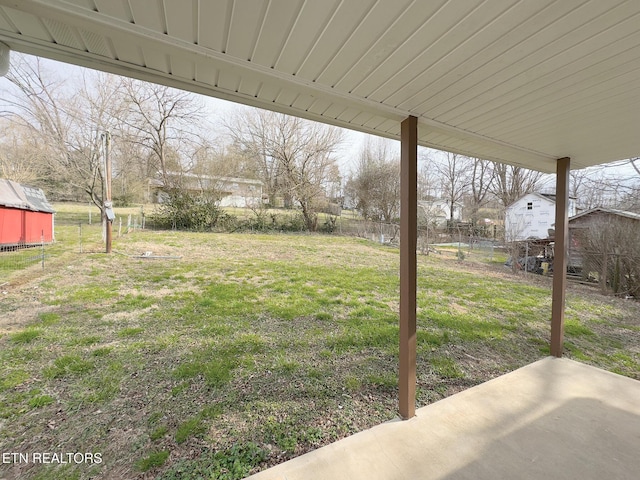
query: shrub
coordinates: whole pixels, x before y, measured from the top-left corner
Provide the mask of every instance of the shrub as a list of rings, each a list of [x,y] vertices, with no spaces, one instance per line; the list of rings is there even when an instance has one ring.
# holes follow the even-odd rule
[[[193,194],[179,189],[174,189],[169,194],[167,199],[156,210],[150,217],[156,227],[176,230],[199,231],[211,230],[219,224],[226,225],[234,221],[232,216],[224,213],[218,204],[218,198],[212,193]]]

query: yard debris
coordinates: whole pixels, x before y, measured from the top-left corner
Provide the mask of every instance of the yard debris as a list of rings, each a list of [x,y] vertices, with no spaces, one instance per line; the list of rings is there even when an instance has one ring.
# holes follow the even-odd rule
[[[130,255],[125,253],[113,251],[116,253],[130,258],[151,259],[182,259],[182,256],[164,255],[153,255],[153,251],[146,251],[138,255]]]

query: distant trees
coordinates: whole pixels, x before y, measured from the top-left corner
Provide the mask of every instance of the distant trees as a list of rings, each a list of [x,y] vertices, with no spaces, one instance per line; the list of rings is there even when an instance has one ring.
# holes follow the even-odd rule
[[[29,60],[18,56],[6,78],[14,85],[14,95],[3,97],[6,109],[4,116],[29,133],[30,139],[22,138],[21,149],[29,149],[40,161],[39,173],[41,182],[67,195],[75,195],[78,190],[87,195],[101,209],[103,194],[102,145],[101,131],[116,130],[122,103],[117,96],[112,77],[101,74],[92,74],[90,82],[86,76],[82,83],[73,90],[66,87],[63,81],[46,72],[38,58]]]
[[[0,122],[0,130],[2,134],[0,138],[0,178],[10,179],[20,183],[29,184],[34,184],[46,177],[46,171],[43,165],[45,156],[45,152],[41,144],[31,133],[29,129],[3,118]]]
[[[245,110],[226,125],[234,143],[244,155],[254,161],[256,177],[262,180],[272,205],[276,196],[283,196],[286,207],[295,205],[299,207],[307,229],[314,232],[317,228],[318,212],[327,202],[327,192],[331,190],[332,185],[339,181],[340,174],[334,155],[342,140],[342,131],[337,128],[273,112],[258,110]]]
[[[493,194],[501,203],[505,208],[526,194],[538,190],[544,174],[540,172],[526,169],[522,167],[496,163],[493,167],[493,176],[490,189]]]
[[[392,222],[399,216],[400,200],[400,162],[397,155],[392,154],[389,142],[383,139],[369,139],[361,148],[359,159],[355,171],[347,182],[346,191],[355,203],[356,208],[364,218],[378,222]]]
[[[164,86],[142,82],[127,78],[119,78],[127,109],[122,118],[126,141],[140,147],[146,159],[147,176],[152,177],[158,172],[163,185],[168,188],[175,187],[184,171],[188,171],[194,164],[190,161],[198,151],[202,151],[203,141],[199,128],[204,120],[204,107],[193,94]]]
[[[214,135],[203,103],[193,94],[129,79],[93,72],[68,78],[48,69],[46,61],[16,54],[0,97],[1,108],[0,173],[3,177],[43,187],[52,199],[89,199],[98,206],[102,205],[104,147],[103,134],[108,131],[112,136],[113,199],[125,203],[148,201],[150,179],[167,190],[197,186],[210,190],[209,199],[218,201],[215,178],[236,176],[261,180],[270,205],[275,206],[282,201],[286,207],[298,208],[307,230],[318,228],[318,213],[344,194],[352,199],[362,217],[379,222],[392,222],[399,217],[399,157],[392,142],[371,137],[361,148],[346,186],[335,156],[344,138],[340,129],[258,109],[240,108],[226,119],[226,137]],[[525,194],[539,189],[544,185],[545,175],[521,167],[498,164],[457,154],[423,150],[418,180],[419,200],[446,200],[450,224],[460,203],[464,205],[464,220],[475,226],[481,223],[481,217],[497,213]],[[571,193],[583,208],[603,206],[640,212],[640,157],[617,163],[616,168],[602,167],[571,172]]]
[[[104,133],[111,132],[114,188],[114,198],[127,202],[144,199],[148,179],[159,176],[163,184],[168,185],[173,178],[190,169],[198,151],[207,143],[202,133],[206,128],[203,107],[193,95],[181,91],[102,73],[86,71],[80,76],[64,79],[46,67],[47,63],[37,58],[16,55],[7,78],[11,87],[2,92],[3,116],[12,134],[12,143],[8,145],[8,135],[4,136],[0,164],[5,176],[37,184],[52,193],[51,198],[79,199],[85,195],[98,206],[102,206],[103,189]],[[7,156],[13,156],[20,152],[20,162],[13,162],[10,169]]]
[[[452,224],[454,220],[455,205],[459,202],[467,195],[472,182],[471,171],[472,161],[470,158],[454,153],[445,153],[443,159],[435,163],[435,167],[439,174],[441,185],[442,198],[447,201],[449,208],[449,223]]]
[[[495,177],[494,163],[489,161],[480,159],[472,159],[472,165],[470,171],[470,196],[468,194],[470,210],[467,215],[474,227],[477,227],[480,217],[480,209],[484,207],[490,200],[490,195],[491,187]]]

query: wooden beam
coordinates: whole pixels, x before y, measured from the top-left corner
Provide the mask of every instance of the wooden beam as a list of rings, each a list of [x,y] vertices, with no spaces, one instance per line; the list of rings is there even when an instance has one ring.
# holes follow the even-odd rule
[[[417,118],[410,116],[401,123],[401,207],[400,230],[400,343],[399,366],[399,411],[402,418],[407,419],[412,418],[415,414],[416,376],[416,305],[417,277],[416,258],[417,236]]]
[[[556,357],[561,357],[563,352],[564,321],[566,286],[568,227],[569,185],[570,159],[566,157],[557,160],[556,189],[556,206],[555,239],[553,271],[552,311],[550,353]]]

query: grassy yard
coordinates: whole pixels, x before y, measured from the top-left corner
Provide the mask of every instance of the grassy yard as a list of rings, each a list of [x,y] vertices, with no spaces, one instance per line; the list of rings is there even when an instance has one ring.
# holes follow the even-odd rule
[[[102,461],[60,464],[0,463],[0,478],[66,479],[81,478],[238,478],[393,418],[396,414],[398,335],[398,250],[358,239],[316,235],[205,234],[139,231],[114,239],[113,255],[101,253],[99,226],[83,226],[83,253],[79,253],[77,220],[72,211],[62,212],[56,233],[58,242],[44,272],[36,266],[4,278],[0,301],[0,452],[91,453]],[[419,256],[418,405],[425,405],[548,355],[550,280],[536,276],[514,276],[499,264],[475,262],[471,253],[461,263],[452,255]],[[640,380],[640,308],[636,302],[601,296],[590,287],[572,287],[567,299],[566,356]]]

